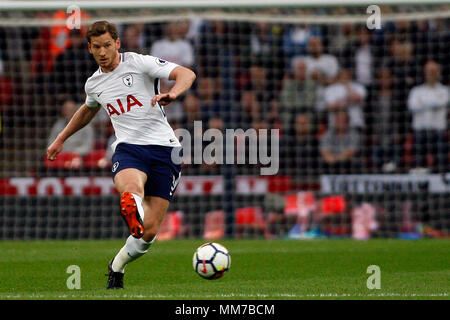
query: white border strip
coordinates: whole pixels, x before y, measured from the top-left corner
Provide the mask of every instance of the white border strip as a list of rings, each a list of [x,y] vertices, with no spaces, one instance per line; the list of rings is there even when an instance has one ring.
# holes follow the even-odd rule
[[[72,5],[77,5],[85,9],[95,9],[108,8],[112,9],[123,8],[139,9],[146,8],[239,8],[246,7],[263,8],[284,7],[339,6],[365,6],[373,4],[380,5],[419,5],[448,4],[449,0],[345,0],[249,0],[169,0],[143,1],[133,0],[129,1],[117,0],[101,1],[97,0],[91,1],[28,1],[0,0],[0,11],[5,10],[45,10],[64,9]]]

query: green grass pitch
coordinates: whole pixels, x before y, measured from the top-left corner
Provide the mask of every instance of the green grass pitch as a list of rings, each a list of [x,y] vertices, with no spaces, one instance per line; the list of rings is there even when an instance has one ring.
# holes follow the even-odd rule
[[[269,240],[218,240],[229,249],[232,259],[230,271],[221,279],[211,281],[202,279],[192,270],[192,254],[204,240],[187,240],[157,241],[147,255],[126,266],[125,289],[110,291],[105,289],[107,264],[125,242],[117,240],[105,241],[0,241],[0,299],[157,299],[161,300],[180,299],[198,300],[209,299],[284,299],[449,299],[450,285],[450,240],[420,240],[416,241],[384,240],[357,241],[347,240],[321,240],[305,241]],[[81,271],[81,289],[68,290],[66,283],[68,277],[67,268],[71,265],[78,265]],[[366,273],[369,265],[380,266],[381,289],[368,289],[366,283],[371,274]]]

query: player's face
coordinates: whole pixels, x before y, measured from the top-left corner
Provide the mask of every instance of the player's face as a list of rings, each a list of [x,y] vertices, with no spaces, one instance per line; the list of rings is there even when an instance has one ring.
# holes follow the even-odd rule
[[[94,58],[100,67],[105,70],[110,70],[114,69],[117,65],[118,61],[118,50],[120,47],[120,39],[114,40],[109,33],[106,33],[97,37],[91,37],[91,41],[88,45],[89,51],[94,57]]]

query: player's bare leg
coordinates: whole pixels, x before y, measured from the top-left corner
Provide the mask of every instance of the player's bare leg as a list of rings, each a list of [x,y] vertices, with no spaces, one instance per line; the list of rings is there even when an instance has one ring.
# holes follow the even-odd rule
[[[119,252],[110,262],[108,266],[108,276],[107,289],[119,289],[123,288],[123,278],[125,265],[143,255],[151,245],[151,242],[147,242],[140,238],[144,235],[144,227],[143,223],[145,215],[145,211],[143,206],[144,186],[148,176],[142,171],[131,168],[119,171],[114,178],[114,182],[121,195],[120,202],[121,213],[128,226],[131,235],[127,238],[125,246]]]
[[[153,196],[148,196],[144,198],[144,209],[146,213],[144,219],[144,230],[143,240],[148,241],[152,241],[156,236],[167,212],[170,202],[164,198]]]
[[[144,227],[143,223],[144,217],[144,210],[142,206],[144,191],[144,186],[147,179],[147,174],[137,169],[129,168],[120,171],[115,177],[114,180],[117,190],[121,193],[120,204],[120,211],[129,229],[131,235],[137,238],[141,238],[144,233]]]
[[[148,196],[141,201],[139,185],[132,185],[133,183],[146,181],[146,175],[138,170],[134,169],[124,169],[116,175],[115,180],[118,190],[122,192],[121,202],[125,195],[132,194],[134,199],[131,199],[137,204],[136,208],[140,208],[144,212],[143,217],[144,232],[140,238],[130,235],[126,241],[126,243],[110,263],[108,269],[109,278],[107,288],[123,288],[123,278],[125,267],[129,262],[133,261],[146,253],[154,241],[167,211],[169,206],[169,201],[159,197]],[[116,178],[124,170],[133,170],[126,172],[126,179],[119,178],[117,183]],[[134,177],[132,181],[128,181],[130,176]],[[123,190],[133,190],[135,193]]]

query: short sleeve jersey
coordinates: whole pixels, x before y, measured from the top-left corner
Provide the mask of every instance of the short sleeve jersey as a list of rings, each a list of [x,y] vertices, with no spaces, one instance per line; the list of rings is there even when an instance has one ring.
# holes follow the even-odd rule
[[[171,71],[179,65],[152,56],[139,54],[131,52],[121,53],[119,65],[111,72],[105,73],[99,68],[85,83],[86,99],[85,104],[89,107],[96,107],[100,105],[105,109],[111,120],[117,140],[112,145],[113,151],[120,142],[141,145],[158,145],[176,147],[181,146],[166,118],[163,106],[157,103],[152,107],[151,102],[152,98],[159,93],[160,79],[168,79]]]

